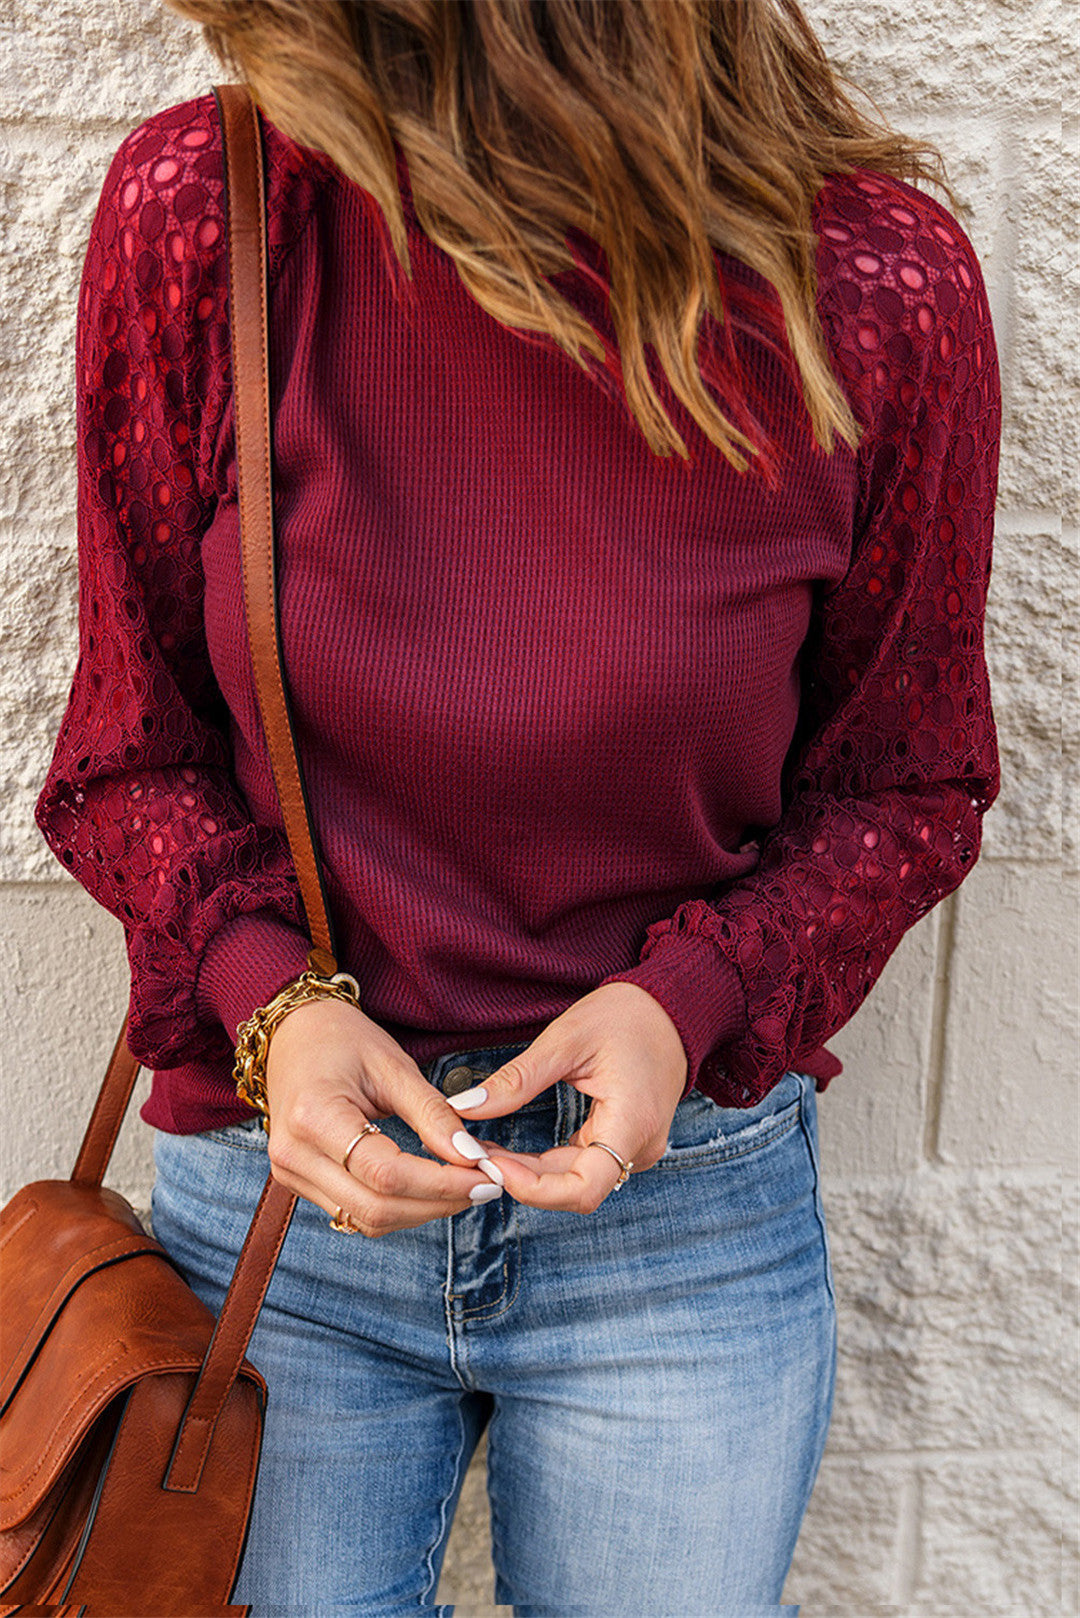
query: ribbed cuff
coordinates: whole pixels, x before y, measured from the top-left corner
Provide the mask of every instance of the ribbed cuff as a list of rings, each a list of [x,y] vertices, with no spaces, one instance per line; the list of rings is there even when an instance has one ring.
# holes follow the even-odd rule
[[[282,988],[307,969],[307,956],[312,944],[308,936],[267,910],[236,916],[214,935],[201,960],[196,990],[196,1003],[201,1020],[220,1022],[235,1046],[238,1026]]]
[[[671,932],[656,941],[648,957],[623,972],[613,973],[601,980],[603,984],[621,981],[634,982],[651,994],[664,1008],[677,1028],[687,1056],[688,1068],[684,1095],[696,1086],[703,1061],[719,1046],[739,1037],[749,1028],[745,992],[736,970],[716,946],[701,935]]]

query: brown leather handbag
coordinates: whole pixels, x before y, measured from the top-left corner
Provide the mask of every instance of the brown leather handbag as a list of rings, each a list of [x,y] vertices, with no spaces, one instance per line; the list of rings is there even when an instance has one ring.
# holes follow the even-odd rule
[[[245,1543],[259,1460],[267,1387],[245,1353],[297,1200],[269,1174],[218,1319],[200,1301],[124,1199],[101,1183],[140,1067],[127,1045],[125,1020],[69,1180],[36,1181],[15,1193],[0,1217],[0,1615],[41,1613],[104,1618],[192,1618],[250,1612],[230,1602]],[[289,715],[278,640],[271,485],[264,156],[258,111],[245,86],[214,85],[225,151],[230,313],[242,553],[248,631],[263,725],[313,941],[310,963],[321,974],[335,971],[333,939]]]

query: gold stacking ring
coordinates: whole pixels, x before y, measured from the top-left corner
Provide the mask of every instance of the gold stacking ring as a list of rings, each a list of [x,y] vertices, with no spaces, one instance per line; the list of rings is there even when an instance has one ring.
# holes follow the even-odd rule
[[[625,1162],[615,1150],[601,1141],[595,1140],[588,1143],[588,1145],[598,1147],[606,1151],[620,1166],[620,1175],[612,1190],[619,1190],[625,1183],[634,1165],[632,1160]]]
[[[344,1213],[340,1204],[336,1209],[335,1216],[330,1219],[330,1228],[343,1233],[358,1234],[360,1228],[353,1223],[350,1216]],[[374,1122],[369,1121],[350,1143],[342,1158],[342,1165],[347,1171],[349,1157],[358,1143],[369,1134],[382,1132]]]
[[[359,1142],[369,1134],[382,1132],[376,1123],[369,1121],[350,1143],[343,1156],[342,1165],[347,1171],[348,1167],[348,1160],[353,1150]]]

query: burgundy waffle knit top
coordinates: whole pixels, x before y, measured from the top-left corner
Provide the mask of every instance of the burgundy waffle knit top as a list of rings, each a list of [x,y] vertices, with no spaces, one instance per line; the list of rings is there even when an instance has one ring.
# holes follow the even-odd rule
[[[504,327],[477,304],[419,224],[398,150],[415,292],[406,296],[371,195],[262,119],[268,182],[272,442],[284,660],[343,966],[359,979],[363,1006],[419,1063],[445,1051],[526,1040],[600,983],[635,981],[670,1013],[688,1053],[688,1082],[727,1107],[752,1105],[792,1066],[827,1084],[841,1066],[823,1045],[857,1010],[905,931],[961,882],[979,854],[981,818],[999,791],[999,759],[982,643],[1001,425],[999,379],[986,291],[973,248],[949,211],[910,185],[863,170],[829,178],[815,201],[820,313],[833,367],[864,431],[858,450],[815,446],[772,291],[756,273],[717,252],[731,318],[703,334],[775,456],[763,471],[737,472],[685,412],[650,353],[650,372],[690,459],[653,454],[621,397],[617,365],[583,370],[551,340]],[[129,1044],[154,1077],[142,1118],[167,1132],[194,1132],[251,1115],[230,1081],[237,1024],[305,967],[308,937],[258,716],[246,643],[238,538],[222,154],[215,100],[210,93],[157,113],[125,136],[108,169],[87,248],[77,314],[79,659],[35,819],[58,859],[125,927],[132,976]],[[557,285],[611,339],[599,248],[582,237]]]

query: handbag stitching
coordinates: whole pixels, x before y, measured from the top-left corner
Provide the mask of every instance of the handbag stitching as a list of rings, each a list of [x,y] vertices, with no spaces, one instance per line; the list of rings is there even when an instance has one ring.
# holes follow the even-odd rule
[[[166,1371],[197,1373],[200,1362],[190,1358],[185,1362],[179,1362],[174,1354],[170,1357],[143,1362],[138,1373],[139,1378],[155,1372]],[[0,1493],[0,1500],[5,1506],[16,1502],[31,1486],[43,1466],[54,1461],[58,1446],[55,1436],[50,1442],[50,1446],[19,1488],[10,1493]],[[95,1376],[70,1403],[57,1424],[59,1428],[96,1382],[101,1380],[123,1355],[123,1350],[105,1363]],[[124,1378],[118,1378],[107,1390],[107,1397],[125,1386]],[[94,1413],[99,1415],[108,1397]],[[83,1434],[76,1435],[76,1444],[71,1447],[73,1451]]]
[[[40,1210],[37,1201],[30,1203],[19,1218],[0,1234],[0,1250],[4,1247],[22,1227],[28,1219],[34,1216]]]
[[[132,1245],[140,1240],[134,1231],[127,1236],[103,1243],[98,1247],[89,1249],[70,1265],[34,1318],[16,1349],[12,1353],[9,1363],[13,1370],[23,1355],[27,1343],[33,1340],[43,1341],[53,1321],[70,1295],[79,1288],[71,1286],[73,1279],[81,1276],[81,1281],[89,1280],[93,1274],[109,1266],[110,1258],[99,1255],[111,1255],[113,1261],[122,1261],[126,1258],[142,1256],[148,1252],[165,1256],[156,1242],[154,1246]],[[25,1372],[25,1366],[17,1378],[5,1403],[5,1410]],[[85,1267],[96,1255],[99,1261],[90,1269]],[[145,1237],[146,1243],[153,1242],[153,1238]]]

